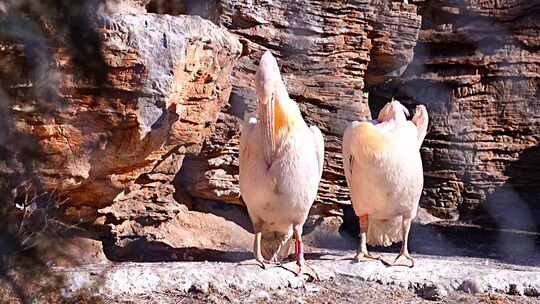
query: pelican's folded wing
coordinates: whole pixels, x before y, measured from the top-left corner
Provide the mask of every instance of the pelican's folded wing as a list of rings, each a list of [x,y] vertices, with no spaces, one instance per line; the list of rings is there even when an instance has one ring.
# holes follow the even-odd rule
[[[428,123],[429,122],[428,113],[426,107],[423,105],[418,105],[416,108],[415,113],[412,119],[410,120],[413,122],[417,129],[417,133],[418,147],[420,147],[427,133]]]
[[[315,146],[315,151],[317,155],[318,165],[320,177],[322,175],[324,164],[324,139],[322,134],[320,130],[315,126],[311,126],[310,129],[313,135],[314,142]]]
[[[344,171],[346,178],[347,183],[349,187],[352,187],[351,180],[352,175],[351,152],[351,148],[352,134],[353,126],[351,123],[346,129],[344,133],[342,144],[342,159]],[[353,124],[355,123],[357,122],[353,122]]]

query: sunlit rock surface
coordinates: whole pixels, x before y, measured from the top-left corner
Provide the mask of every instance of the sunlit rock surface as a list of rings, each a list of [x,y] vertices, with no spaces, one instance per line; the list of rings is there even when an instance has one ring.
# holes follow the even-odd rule
[[[344,129],[350,121],[370,118],[366,92],[369,84],[381,83],[400,76],[412,59],[421,22],[415,6],[399,2],[351,1],[278,1],[254,3],[250,1],[233,1],[221,0],[212,5],[177,6],[176,12],[188,12],[201,15],[223,25],[239,38],[244,47],[242,56],[233,71],[233,90],[228,105],[222,110],[216,126],[216,132],[206,141],[201,154],[186,160],[179,179],[181,187],[185,188],[193,197],[222,200],[241,204],[239,195],[237,149],[239,133],[238,120],[243,118],[244,112],[256,110],[256,98],[253,86],[253,79],[260,56],[268,48],[275,54],[290,95],[298,104],[307,123],[317,125],[325,135],[325,167],[316,202],[312,213],[328,215],[342,214],[341,206],[349,200],[341,159],[341,140]]]
[[[185,153],[197,153],[218,118],[219,111],[228,100],[231,89],[230,72],[241,51],[241,45],[235,37],[212,23],[197,16],[183,16],[114,14],[98,16],[97,20],[98,46],[104,73],[100,79],[87,77],[60,39],[58,47],[43,43],[41,50],[29,43],[13,43],[7,39],[0,44],[0,74],[12,119],[12,132],[27,140],[36,153],[42,152],[43,161],[37,162],[31,172],[45,191],[58,191],[69,199],[64,205],[66,213],[76,221],[92,221],[99,216],[98,209],[128,201],[129,218],[135,220],[139,216],[150,222],[170,219],[181,210],[180,204],[173,199],[174,189],[171,183],[181,166]],[[46,71],[36,79],[31,73],[40,73],[39,67],[32,70],[32,64],[42,64],[33,55],[40,52],[51,56],[45,64]],[[123,220],[105,210],[100,213],[108,217],[101,220],[101,224],[118,223]],[[42,86],[57,91],[58,96],[33,93]]]
[[[222,0],[202,5],[189,4],[164,6],[165,12],[197,14],[223,25],[238,36],[244,47],[243,55],[233,72],[234,84],[231,99],[218,120],[216,133],[207,141],[201,153],[185,162],[186,172],[199,172],[195,175],[179,175],[183,186],[192,196],[240,203],[237,182],[237,120],[245,111],[254,109],[255,99],[251,85],[252,76],[262,49],[270,49],[276,54],[292,97],[299,103],[307,121],[318,125],[325,132],[326,148],[326,165],[314,213],[330,214],[341,213],[342,202],[349,200],[340,160],[340,136],[347,121],[369,117],[368,100],[371,113],[376,115],[383,104],[393,96],[413,109],[416,104],[426,104],[431,118],[429,133],[422,149],[425,171],[425,190],[420,204],[434,215],[447,219],[469,221],[492,226],[538,231],[540,222],[539,166],[540,106],[538,102],[540,85],[539,62],[539,4],[535,1],[409,1],[409,5],[396,1],[350,1],[346,4],[311,1],[275,1],[255,4],[250,1],[230,1]]]
[[[239,122],[246,112],[256,109],[253,78],[261,53],[269,48],[276,57],[291,97],[298,102],[307,123],[317,125],[325,134],[326,148],[325,169],[311,222],[330,220],[356,234],[341,162],[341,136],[349,121],[368,118],[393,96],[412,108],[419,103],[426,104],[431,118],[430,128],[422,151],[425,171],[425,190],[421,203],[431,214],[448,219],[473,220],[481,224],[538,231],[539,211],[539,125],[539,6],[535,1],[408,1],[296,1],[96,1],[99,15],[95,45],[99,59],[75,53],[66,41],[89,40],[88,36],[70,37],[50,26],[43,27],[44,34],[23,22],[10,24],[12,19],[3,19],[0,47],[0,70],[2,107],[0,113],[9,113],[9,119],[1,119],[0,155],[39,156],[34,164],[14,166],[36,178],[45,190],[62,192],[69,200],[63,205],[67,215],[74,220],[95,223],[115,259],[147,259],[136,255],[145,250],[169,254],[172,249],[185,247],[248,251],[251,244],[250,223],[246,216],[238,185],[238,155]],[[0,160],[0,172],[8,176],[14,167]],[[48,31],[60,38],[49,42]],[[422,212],[429,223],[436,220]],[[22,150],[10,150],[13,143]],[[1,14],[10,14],[9,6]]]
[[[420,103],[426,104],[431,118],[429,131],[422,150],[425,172],[425,189],[421,204],[437,216],[465,220],[472,219],[482,224],[536,231],[540,229],[540,104],[540,4],[536,1],[417,1],[423,22],[417,45],[414,51],[414,60],[396,83],[372,90],[373,95],[394,94],[398,99],[411,104]],[[375,109],[381,108],[383,103],[374,98],[372,105]]]

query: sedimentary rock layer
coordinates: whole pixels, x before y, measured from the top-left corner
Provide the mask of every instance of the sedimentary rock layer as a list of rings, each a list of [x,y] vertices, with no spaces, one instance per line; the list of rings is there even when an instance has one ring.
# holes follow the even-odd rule
[[[431,117],[430,129],[422,151],[425,170],[425,186],[422,205],[438,216],[450,218],[473,219],[481,223],[524,229],[540,229],[540,193],[539,187],[540,151],[538,146],[540,138],[540,4],[536,1],[421,1],[419,10],[423,17],[423,24],[414,53],[414,59],[403,76],[391,87],[396,97],[412,105],[419,103],[427,104]],[[374,102],[374,107],[379,107],[383,104]],[[379,92],[386,92],[383,87]]]
[[[297,102],[307,123],[318,126],[326,137],[325,169],[313,213],[341,214],[342,203],[349,200],[348,193],[341,163],[341,139],[344,129],[350,121],[368,119],[370,114],[367,102],[367,84],[378,84],[400,76],[412,58],[421,21],[415,6],[396,2],[379,3],[367,1],[281,1],[263,2],[255,4],[250,1],[223,1],[216,1],[215,6],[178,7],[177,11],[187,11],[201,15],[223,25],[239,38],[244,47],[242,56],[233,71],[233,89],[229,103],[223,110],[216,126],[216,133],[206,140],[201,154],[185,160],[179,184],[195,197],[241,203],[239,195],[237,149],[239,133],[239,121],[246,111],[255,111],[256,101],[253,81],[259,58],[267,48],[276,56],[291,98]]]
[[[32,164],[31,172],[44,191],[57,190],[69,199],[64,205],[68,215],[82,221],[96,219],[96,210],[127,199],[133,212],[128,217],[137,217],[137,211],[150,210],[143,217],[156,221],[163,220],[179,210],[178,204],[173,198],[174,188],[171,183],[181,166],[185,153],[197,153],[217,120],[221,108],[228,100],[231,88],[230,75],[233,66],[241,51],[241,45],[234,36],[208,21],[196,16],[138,15],[116,14],[99,16],[95,22],[97,56],[101,69],[90,67],[102,74],[86,73],[81,67],[92,58],[75,58],[72,45],[59,29],[52,28],[54,37],[60,37],[55,44],[47,42],[49,33],[35,33],[38,41],[44,41],[41,45],[15,35],[7,38],[0,44],[0,72],[11,124],[10,135],[14,141],[19,137],[28,141],[35,151],[42,151],[42,158]],[[25,157],[19,149],[15,157]],[[10,149],[10,142],[6,140],[4,148]]]

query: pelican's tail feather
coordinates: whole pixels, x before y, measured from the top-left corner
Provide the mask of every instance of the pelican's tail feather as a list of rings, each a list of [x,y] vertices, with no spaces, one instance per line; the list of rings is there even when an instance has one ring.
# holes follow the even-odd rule
[[[402,217],[401,216],[391,219],[375,219],[370,217],[368,223],[367,240],[368,244],[378,246],[390,246],[392,243],[402,241]]]
[[[279,262],[285,259],[289,254],[291,250],[292,240],[292,230],[286,233],[273,231],[271,232],[262,232],[261,249],[264,258],[273,262]]]

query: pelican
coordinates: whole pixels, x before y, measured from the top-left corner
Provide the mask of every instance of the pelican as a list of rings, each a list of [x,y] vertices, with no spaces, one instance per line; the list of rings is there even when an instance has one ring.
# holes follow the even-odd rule
[[[373,259],[379,259],[368,252],[366,244],[388,246],[395,242],[402,241],[402,246],[399,254],[393,262],[385,264],[414,267],[414,261],[408,250],[408,239],[411,223],[417,213],[418,205],[423,186],[423,168],[419,149],[426,135],[428,123],[428,115],[425,106],[421,105],[416,107],[414,116],[410,121],[405,117],[409,115],[408,111],[399,101],[391,101],[385,105],[379,114],[377,120],[370,122],[354,122],[345,130],[342,149],[345,175],[350,191],[351,199],[354,211],[359,218],[360,234],[360,242],[355,259],[357,261]],[[410,265],[403,264],[403,259],[409,260]]]
[[[309,127],[305,122],[297,105],[289,96],[282,80],[276,60],[268,50],[261,57],[255,81],[258,104],[258,118],[249,117],[244,121],[241,132],[239,158],[241,192],[253,225],[255,235],[253,249],[256,262],[265,269],[267,263],[278,261],[288,254],[291,236],[294,238],[296,261],[285,267],[298,275],[305,274],[317,278],[316,272],[305,263],[302,239],[302,229],[316,196],[323,169],[324,153],[324,142],[321,131],[315,126]]]

